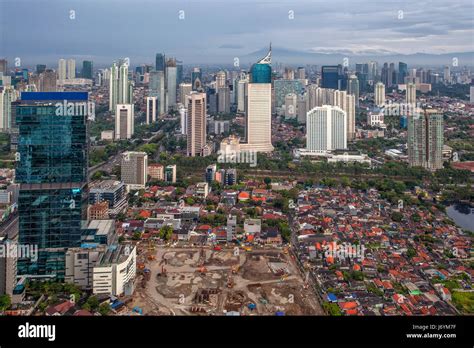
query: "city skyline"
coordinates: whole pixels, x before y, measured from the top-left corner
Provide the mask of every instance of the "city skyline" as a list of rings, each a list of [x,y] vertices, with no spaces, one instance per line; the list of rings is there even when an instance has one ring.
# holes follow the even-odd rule
[[[473,4],[467,0],[451,4],[439,0],[413,4],[405,0],[397,4],[374,2],[342,4],[338,1],[329,4],[321,1],[312,2],[268,1],[262,0],[254,2],[245,1],[231,10],[225,2],[212,0],[178,4],[168,1],[136,0],[131,7],[123,0],[109,0],[100,2],[82,1],[63,2],[55,0],[46,0],[39,2],[6,0],[1,3],[5,27],[16,35],[4,35],[1,39],[2,54],[10,61],[18,56],[23,61],[22,65],[40,62],[51,64],[61,58],[75,58],[79,60],[93,60],[98,66],[109,63],[119,57],[130,57],[132,64],[152,63],[156,52],[166,52],[167,56],[176,56],[188,64],[211,63],[233,64],[236,57],[244,63],[253,61],[252,54],[259,54],[267,42],[273,42],[276,60],[279,60],[278,47],[284,53],[290,52],[294,55],[322,55],[379,57],[420,53],[436,55],[469,52],[473,44],[473,24],[469,14],[473,9]],[[19,13],[35,28],[34,32],[23,26],[21,21],[16,21],[14,13]],[[472,54],[459,64],[473,65]],[[199,27],[199,40],[189,40]]]

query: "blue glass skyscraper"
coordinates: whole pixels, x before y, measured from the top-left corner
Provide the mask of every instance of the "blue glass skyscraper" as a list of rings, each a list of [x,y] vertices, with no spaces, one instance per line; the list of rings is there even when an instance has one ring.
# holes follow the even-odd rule
[[[18,274],[39,275],[49,275],[60,280],[64,278],[65,268],[65,252],[67,248],[80,246],[82,221],[86,220],[87,198],[88,150],[87,123],[87,112],[88,92],[23,92],[16,106],[16,120],[19,131],[18,154],[16,172],[16,182],[20,184],[20,189],[18,205],[19,209],[19,244],[37,245],[39,253],[37,260],[25,259],[18,259]]]
[[[342,89],[341,83],[342,77],[342,68],[341,64],[336,66],[322,66],[321,72],[322,82],[322,87],[324,88],[337,89]]]
[[[271,55],[271,44],[270,49],[267,55],[262,59],[256,63],[251,66],[250,73],[250,83],[272,83]]]

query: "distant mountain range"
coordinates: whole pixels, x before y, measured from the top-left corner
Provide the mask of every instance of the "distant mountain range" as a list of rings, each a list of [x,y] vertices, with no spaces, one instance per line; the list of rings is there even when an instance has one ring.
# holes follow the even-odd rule
[[[352,65],[356,63],[365,63],[369,61],[376,61],[382,64],[385,62],[391,63],[392,62],[396,63],[400,61],[411,65],[426,66],[453,65],[453,58],[457,58],[458,66],[474,66],[474,52],[461,52],[438,54],[419,53],[411,54],[404,54],[383,50],[369,50],[357,52],[347,51],[328,51],[320,50],[316,52],[292,50],[284,48],[274,47],[272,49],[272,63],[301,64],[331,65],[342,64],[344,58],[349,58],[349,64]],[[268,48],[263,49],[253,52],[240,58],[241,63],[254,63],[266,55]]]

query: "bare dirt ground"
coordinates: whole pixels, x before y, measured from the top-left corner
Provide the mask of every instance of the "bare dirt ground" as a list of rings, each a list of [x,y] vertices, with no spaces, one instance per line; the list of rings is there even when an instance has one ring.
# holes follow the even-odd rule
[[[277,312],[283,312],[287,315],[320,315],[324,314],[314,294],[304,286],[304,282],[292,259],[278,249],[260,249],[253,251],[236,250],[231,247],[216,251],[208,247],[200,248],[173,248],[161,246],[156,249],[156,260],[146,261],[146,266],[151,272],[150,280],[143,287],[139,284],[142,276],[138,277],[134,300],[127,306],[131,309],[135,306],[139,306],[145,315],[273,315]]]

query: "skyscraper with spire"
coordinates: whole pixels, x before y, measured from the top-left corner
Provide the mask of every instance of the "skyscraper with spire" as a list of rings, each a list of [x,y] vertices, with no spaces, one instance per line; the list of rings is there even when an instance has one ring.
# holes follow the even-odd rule
[[[252,66],[250,70],[250,81],[247,86],[246,124],[246,143],[240,145],[242,150],[251,150],[259,152],[270,152],[274,150],[271,141],[271,109],[272,105],[271,98],[272,93],[271,88],[272,77],[271,60],[271,43],[269,50],[266,56]]]

